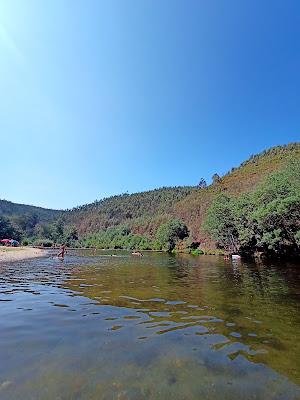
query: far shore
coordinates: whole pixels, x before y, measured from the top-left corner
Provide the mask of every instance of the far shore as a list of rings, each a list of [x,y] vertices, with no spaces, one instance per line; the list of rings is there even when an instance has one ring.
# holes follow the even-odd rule
[[[28,259],[42,257],[47,255],[47,250],[33,248],[27,247],[0,247],[0,264],[4,263],[5,262],[11,262],[20,261]]]

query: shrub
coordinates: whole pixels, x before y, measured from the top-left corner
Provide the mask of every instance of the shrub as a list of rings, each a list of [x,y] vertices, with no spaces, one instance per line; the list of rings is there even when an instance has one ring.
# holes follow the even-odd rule
[[[196,256],[204,254],[203,250],[199,249],[194,249],[196,250],[193,250],[189,253],[192,255]]]
[[[161,243],[162,247],[168,251],[172,251],[175,247],[178,240],[182,240],[187,237],[189,234],[187,226],[180,220],[175,219],[167,222],[161,225],[158,230],[156,236],[156,240]]]
[[[46,247],[48,248],[53,246],[53,241],[52,241],[48,239],[38,239],[34,241],[34,245],[37,246]]]
[[[231,251],[238,251],[245,254],[253,254],[257,252],[262,252],[266,255],[282,255],[286,254],[295,255],[299,254],[300,230],[300,161],[292,161],[282,170],[272,174],[251,193],[244,194],[237,198],[231,198],[223,194],[219,195],[209,209],[205,223],[205,227],[210,234],[217,242],[219,247]]]

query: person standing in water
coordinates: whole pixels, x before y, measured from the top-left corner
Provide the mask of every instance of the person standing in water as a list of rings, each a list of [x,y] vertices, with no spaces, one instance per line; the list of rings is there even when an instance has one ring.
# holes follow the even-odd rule
[[[57,256],[58,257],[64,258],[65,252],[65,246],[66,248],[65,244],[62,244],[60,248],[60,251]]]

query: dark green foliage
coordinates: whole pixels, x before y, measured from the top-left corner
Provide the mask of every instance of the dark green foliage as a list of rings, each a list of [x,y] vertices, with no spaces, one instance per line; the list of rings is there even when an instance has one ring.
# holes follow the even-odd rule
[[[0,200],[0,216],[7,218],[10,222],[13,232],[11,236],[19,240],[23,238],[29,238],[29,242],[33,242],[30,238],[42,237],[46,239],[48,238],[52,238],[48,230],[52,229],[51,223],[65,213],[63,211],[47,209],[44,208],[14,203],[6,200]]]
[[[183,239],[188,236],[188,231],[186,226],[181,221],[175,220],[170,220],[159,228],[156,236],[156,240],[152,240],[145,236],[132,233],[129,227],[126,225],[113,228],[109,228],[105,231],[101,231],[95,234],[91,234],[84,237],[80,240],[80,245],[84,247],[121,249],[136,250],[158,250],[165,249],[169,251],[173,250],[178,240]]]
[[[34,232],[35,228],[39,221],[39,215],[35,213],[31,213],[33,214],[16,215],[11,217],[11,220],[14,225],[25,235],[30,236],[34,235]]]
[[[246,216],[247,222],[246,227],[251,227],[253,230],[253,236],[256,241],[256,248],[262,251],[275,253],[296,252],[298,247],[297,240],[297,233],[300,229],[300,161],[291,162],[285,169],[270,176],[247,200],[247,211]],[[251,241],[247,240],[243,240],[242,247],[246,250],[251,247]]]
[[[60,242],[64,241],[64,221],[60,218],[52,224],[51,229],[51,239],[55,242]]]
[[[178,240],[182,240],[187,237],[189,234],[187,226],[181,221],[176,219],[173,219],[160,226],[157,232],[156,237],[157,242],[161,244],[162,248],[168,251],[172,251],[175,247]]]
[[[8,217],[15,216],[13,217],[19,216],[21,217],[26,216],[35,215],[39,221],[44,222],[51,222],[61,214],[64,212],[59,210],[46,209],[41,207],[37,207],[28,205],[13,203],[9,201],[5,200],[0,200],[0,214]]]
[[[207,186],[207,184],[204,178],[201,178],[198,184],[198,188],[201,189],[206,188]]]
[[[39,229],[35,232],[37,237],[41,240],[42,239],[46,239],[51,241],[54,243],[65,243],[71,246],[75,246],[78,239],[78,235],[76,227],[72,225],[66,225],[63,219],[59,218],[58,220],[51,224],[39,225]]]
[[[53,241],[52,241],[48,239],[37,239],[31,244],[35,244],[33,245],[43,247],[48,247],[48,248],[53,246]],[[26,242],[28,243],[27,240]]]
[[[96,234],[91,234],[84,237],[80,240],[80,245],[83,247],[89,247],[103,249],[117,249],[140,250],[149,250],[153,248],[153,242],[146,237],[132,233],[128,226],[120,226],[116,228],[108,228],[107,230],[99,232]]]
[[[78,235],[76,227],[72,225],[66,225],[63,218],[59,218],[59,219],[53,222],[52,224],[42,223],[37,224],[34,229],[33,234],[26,235],[26,232],[23,231],[23,238],[22,242],[24,245],[24,242],[37,244],[38,243],[48,242],[55,243],[66,243],[67,245],[74,246],[76,245],[76,241],[78,241]]]
[[[193,255],[197,256],[199,255],[203,255],[204,253],[204,251],[200,249],[194,249],[196,250],[191,250],[190,254]]]
[[[212,176],[212,180],[213,184],[219,183],[221,179],[219,175],[216,173]]]
[[[221,248],[230,249],[233,251],[237,251],[239,247],[237,239],[238,232],[237,231],[233,209],[234,201],[224,194],[218,195],[213,203],[209,209],[207,215],[204,225],[204,229],[208,231],[213,239],[217,242],[217,245]]]
[[[0,240],[3,239],[10,239],[12,238],[18,240],[20,239],[20,233],[17,229],[17,228],[13,226],[9,219],[2,216],[0,216]]]
[[[35,228],[35,230],[33,236],[40,238],[45,238],[52,239],[52,236],[53,228],[51,224],[38,224]]]
[[[68,243],[69,242],[75,241],[79,239],[78,236],[77,230],[75,226],[67,226],[64,230],[63,237],[64,235],[64,241]]]
[[[300,162],[296,160],[291,162],[282,170],[272,174],[264,183],[260,184],[254,192],[242,195],[237,198],[230,198],[223,194],[217,197],[209,209],[205,223],[205,228],[217,242],[219,247],[232,251],[239,251],[250,254],[258,251],[270,255],[296,254],[299,250],[300,226]]]

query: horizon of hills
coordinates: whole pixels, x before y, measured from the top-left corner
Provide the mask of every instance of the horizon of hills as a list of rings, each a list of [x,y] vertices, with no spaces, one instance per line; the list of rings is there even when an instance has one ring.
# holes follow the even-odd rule
[[[55,216],[65,211],[63,210],[59,210],[37,206],[24,204],[20,203],[16,203],[5,199],[0,199],[0,214],[8,217],[13,216],[20,216],[26,214],[35,214],[39,215],[41,222],[48,222],[52,220],[54,216]]]
[[[186,224],[190,232],[191,240],[205,242],[211,245],[212,241],[201,229],[204,220],[208,209],[217,195],[223,192],[231,196],[236,196],[253,190],[269,175],[285,166],[290,159],[300,159],[300,142],[284,145],[270,148],[256,155],[252,156],[238,167],[234,168],[226,174],[220,177],[216,173],[213,177],[213,183],[207,187],[203,181],[201,186],[166,187],[137,193],[116,195],[84,205],[67,210],[55,210],[39,207],[14,203],[7,200],[0,200],[0,216],[5,216],[14,219],[27,215],[36,215],[36,224],[45,224],[50,223],[62,217],[67,225],[74,225],[80,236],[100,232],[112,227],[128,226],[132,233],[154,238],[159,226],[171,219],[177,218]]]

